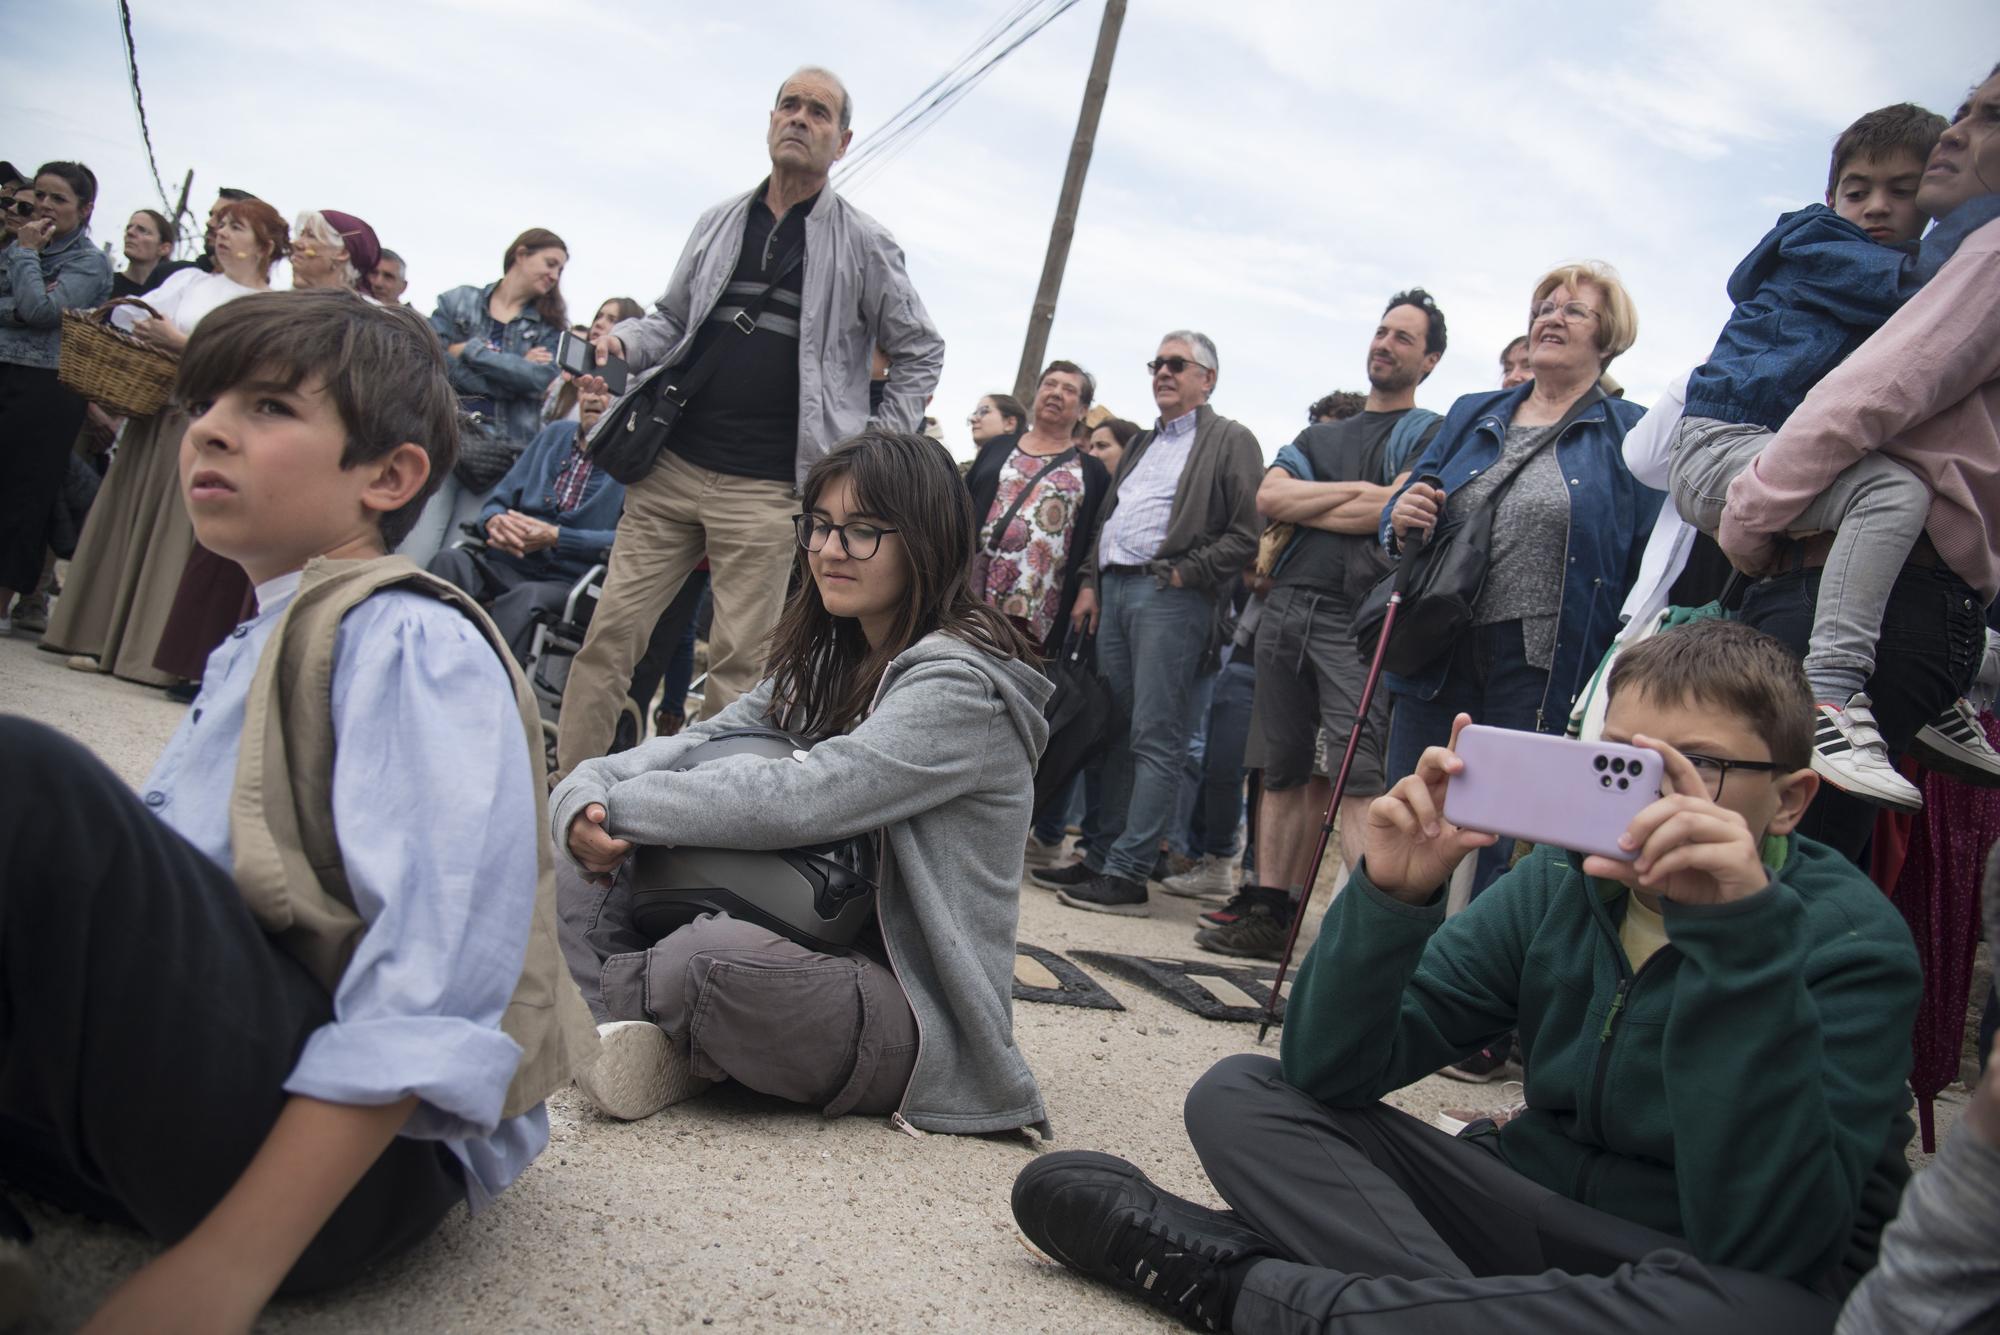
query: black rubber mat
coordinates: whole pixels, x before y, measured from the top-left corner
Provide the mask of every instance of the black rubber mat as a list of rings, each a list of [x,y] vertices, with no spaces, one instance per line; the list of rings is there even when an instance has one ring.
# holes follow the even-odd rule
[[[1122,1004],[1091,977],[1066,958],[1051,951],[1024,943],[1017,943],[1017,955],[1039,965],[1055,978],[1057,987],[1034,986],[1021,981],[1018,961],[1012,995],[1018,1000],[1105,1010],[1124,1010]]]
[[[1079,950],[1074,952],[1076,960],[1147,987],[1180,1006],[1206,1019],[1254,1022],[1260,1020],[1276,974],[1276,967],[1222,962],[1211,959],[1187,961]],[[1217,979],[1234,988],[1240,997],[1221,997],[1200,980],[1204,977]],[[1276,1021],[1282,1023],[1286,1008],[1281,997],[1276,1008]]]

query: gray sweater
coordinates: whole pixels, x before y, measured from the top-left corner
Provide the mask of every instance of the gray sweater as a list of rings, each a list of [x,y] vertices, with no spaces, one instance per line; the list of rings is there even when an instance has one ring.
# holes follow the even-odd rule
[[[880,829],[884,836],[877,910],[885,945],[920,1026],[919,1052],[900,1113],[916,1128],[972,1134],[1031,1126],[1050,1134],[1035,1078],[1013,1042],[1012,983],[1025,838],[1032,818],[1033,771],[1048,737],[1042,708],[1053,686],[1029,664],[1002,660],[953,636],[933,632],[892,661],[873,710],[852,732],[822,740],[800,761],[734,756],[676,774],[664,769],[690,747],[723,729],[768,724],[769,679],[713,717],[676,735],[580,765],[550,798],[552,838],[561,856],[568,857],[566,830],[588,803],[603,803],[610,833],[637,842],[771,850],[813,844]]]

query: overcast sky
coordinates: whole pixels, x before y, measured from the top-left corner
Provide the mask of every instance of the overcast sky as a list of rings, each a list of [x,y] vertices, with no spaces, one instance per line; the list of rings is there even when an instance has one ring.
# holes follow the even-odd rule
[[[1451,346],[1418,400],[1433,409],[1497,383],[1497,350],[1518,333],[1538,274],[1570,258],[1607,259],[1623,272],[1640,312],[1640,339],[1611,369],[1639,402],[1705,356],[1728,309],[1722,286],[1733,265],[1779,213],[1822,198],[1831,139],[1860,112],[1907,99],[1948,114],[2000,57],[2000,4],[1963,0],[1899,5],[1706,0],[1613,6],[1564,0],[1436,0],[1399,6],[1256,0],[1131,0],[1049,349],[1096,372],[1102,401],[1144,424],[1154,416],[1143,366],[1165,329],[1196,326],[1220,345],[1217,409],[1250,424],[1270,454],[1298,431],[1308,402],[1333,388],[1362,388],[1365,344],[1388,294],[1412,283],[1430,288],[1448,317]],[[699,211],[764,176],[766,109],[785,74],[808,61],[838,70],[854,95],[856,145],[948,66],[1009,5],[1001,0],[845,0],[807,5],[498,0],[275,6],[263,0],[133,0],[134,30],[153,143],[172,194],[190,166],[198,216],[223,184],[252,189],[287,215],[325,206],[361,215],[411,263],[411,300],[427,313],[440,289],[496,279],[507,242],[526,226],[552,227],[572,248],[562,290],[583,318],[612,294],[654,301]],[[1005,62],[927,135],[851,197],[895,232],[948,350],[934,411],[956,453],[970,452],[963,418],[982,393],[1011,388],[1102,10],[1083,0]],[[116,242],[132,208],[157,206],[127,86],[117,9],[111,0],[0,4],[0,154],[25,168],[52,157],[82,158],[103,182],[94,235]]]

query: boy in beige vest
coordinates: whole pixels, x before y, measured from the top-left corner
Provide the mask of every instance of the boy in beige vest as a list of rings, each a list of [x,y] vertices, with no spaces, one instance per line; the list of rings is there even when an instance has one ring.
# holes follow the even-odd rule
[[[75,742],[20,719],[0,719],[0,770],[11,778],[0,798],[0,1180],[91,1216],[130,1222],[170,1246],[109,1296],[91,1330],[247,1330],[271,1294],[333,1286],[424,1239],[461,1199],[478,1208],[515,1179],[548,1142],[544,1098],[595,1052],[595,1033],[556,947],[539,724],[531,697],[490,622],[462,595],[385,552],[399,540],[456,455],[455,409],[435,337],[417,316],[329,291],[256,294],[215,312],[193,333],[177,386],[192,415],[179,451],[182,491],[202,543],[241,564],[256,586],[258,611],[211,656],[200,694],[137,797]]]

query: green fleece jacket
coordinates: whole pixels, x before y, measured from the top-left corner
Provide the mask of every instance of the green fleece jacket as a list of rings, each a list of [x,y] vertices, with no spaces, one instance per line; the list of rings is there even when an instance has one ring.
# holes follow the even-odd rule
[[[1288,1001],[1281,1056],[1286,1082],[1336,1107],[1364,1106],[1515,1030],[1524,1053],[1528,1110],[1497,1133],[1497,1152],[1519,1173],[1584,1204],[1683,1238],[1702,1261],[1785,1277],[1838,1298],[1866,1271],[1909,1174],[1902,1153],[1911,1135],[1906,1077],[1921,974],[1908,931],[1885,897],[1852,865],[1821,844],[1794,838],[1766,890],[1723,906],[1664,905],[1669,942],[1634,976],[1618,937],[1627,895],[1622,886],[1583,877],[1577,856],[1542,846],[1448,922],[1440,895],[1421,907],[1395,901],[1358,870],[1331,909]]]

